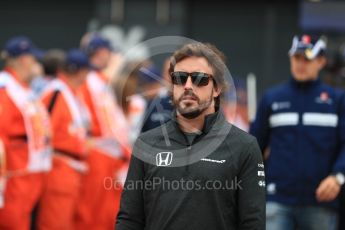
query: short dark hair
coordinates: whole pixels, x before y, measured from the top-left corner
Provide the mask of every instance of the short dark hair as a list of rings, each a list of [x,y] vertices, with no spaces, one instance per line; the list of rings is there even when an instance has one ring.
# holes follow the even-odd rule
[[[228,84],[225,77],[227,70],[225,63],[226,59],[225,55],[218,49],[213,45],[209,43],[194,42],[185,45],[178,50],[171,56],[170,60],[169,75],[173,72],[176,64],[186,58],[191,57],[202,57],[206,59],[208,63],[211,67],[213,71],[214,82],[216,87],[220,90],[220,96],[217,97],[215,101],[216,107],[219,107],[220,103],[220,100],[224,93],[228,88]]]
[[[61,71],[64,65],[66,56],[64,51],[57,49],[53,49],[48,51],[47,51],[42,60],[42,62],[45,74],[46,75],[56,76],[59,71]]]

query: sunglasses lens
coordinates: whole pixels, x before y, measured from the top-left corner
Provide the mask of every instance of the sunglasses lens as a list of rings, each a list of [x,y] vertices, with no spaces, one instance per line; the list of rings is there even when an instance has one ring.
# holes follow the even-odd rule
[[[171,75],[172,79],[172,83],[176,85],[184,85],[187,81],[188,77],[188,73],[186,72],[172,72]]]
[[[199,86],[204,86],[208,85],[210,77],[208,74],[200,72],[195,72],[191,74],[192,77],[192,81],[194,85]]]
[[[201,72],[196,72],[190,73],[186,72],[182,72],[178,71],[180,72],[172,72],[171,75],[172,79],[172,83],[176,85],[185,85],[187,81],[189,76],[191,76],[192,83],[197,86],[204,86],[208,85],[209,81],[209,80],[211,77],[211,75]]]

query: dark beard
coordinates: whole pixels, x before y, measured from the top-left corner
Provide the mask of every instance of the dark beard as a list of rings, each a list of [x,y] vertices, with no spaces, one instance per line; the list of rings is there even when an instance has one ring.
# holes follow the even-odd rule
[[[182,112],[179,110],[179,106],[177,109],[182,116],[187,119],[193,119],[199,116],[205,109],[203,110],[198,109],[188,112],[183,112],[182,110]]]
[[[187,119],[193,119],[201,115],[210,105],[212,101],[212,98],[208,101],[202,104],[200,104],[200,99],[191,91],[186,91],[178,100],[178,101],[173,103],[175,104],[177,110],[181,115],[182,116]],[[181,101],[182,101],[184,96],[190,96],[194,98],[198,102],[199,106],[196,108],[192,110],[191,110],[187,107],[188,108],[182,109],[179,105]]]

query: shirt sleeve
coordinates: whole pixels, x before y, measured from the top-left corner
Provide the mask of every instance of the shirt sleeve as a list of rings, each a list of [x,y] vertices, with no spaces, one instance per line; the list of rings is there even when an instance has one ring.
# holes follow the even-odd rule
[[[268,94],[264,95],[259,104],[254,122],[250,125],[250,128],[249,133],[256,137],[259,145],[262,152],[264,152],[267,147],[268,147],[269,141],[270,130],[269,123],[270,110],[270,106],[267,99],[267,95]]]
[[[11,121],[10,116],[12,115],[11,112],[8,107],[8,99],[4,88],[0,88],[0,139],[2,143],[3,147],[3,152],[0,157],[0,170],[4,171],[6,170],[5,165],[6,167],[6,156],[8,141],[8,131],[11,127]]]
[[[121,198],[120,209],[117,217],[116,226],[116,230],[144,230],[145,226],[144,200],[143,198],[144,174],[144,163],[139,159],[132,154],[129,169],[124,187]]]
[[[341,173],[345,174],[345,94],[343,93],[342,92],[338,111],[338,125],[337,129],[338,135],[338,144],[339,148],[338,157],[333,167],[332,173],[336,174],[337,173]]]
[[[266,209],[265,190],[265,178],[263,161],[261,152],[257,143],[254,139],[249,145],[247,152],[241,155],[240,167],[241,167],[238,175],[240,184],[240,187],[238,193],[238,204],[239,226],[238,230],[264,230],[265,228]]]

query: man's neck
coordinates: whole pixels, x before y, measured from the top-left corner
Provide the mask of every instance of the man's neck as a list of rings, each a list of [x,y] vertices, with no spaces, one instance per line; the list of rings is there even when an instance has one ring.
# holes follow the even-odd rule
[[[67,84],[73,91],[77,89],[79,85],[77,83],[75,79],[72,78],[74,77],[67,74],[61,74],[60,77],[61,79],[67,83]]]
[[[7,66],[9,67],[4,68],[8,71],[21,83],[25,85],[29,85],[30,83],[31,82],[27,79],[29,79],[25,74],[20,68],[16,68],[13,66]]]
[[[95,72],[96,72],[98,77],[102,80],[108,82],[109,81],[109,77],[104,73],[104,69],[99,69],[101,70],[95,70]]]
[[[200,133],[202,129],[204,124],[205,116],[203,115],[202,114],[197,117],[193,119],[188,119],[179,114],[177,116],[177,121],[182,131],[186,133]]]
[[[204,112],[197,117],[192,119],[188,119],[182,116],[181,114],[177,113],[177,117],[176,118],[179,125],[179,126],[183,132],[188,133],[195,133],[199,134],[201,133],[204,126],[205,121],[205,117],[210,114],[214,113],[216,111],[213,109],[211,109]]]
[[[315,76],[310,76],[303,79],[299,79],[295,77],[293,77],[295,81],[299,83],[310,82],[316,81],[318,79],[318,75],[313,75]]]

